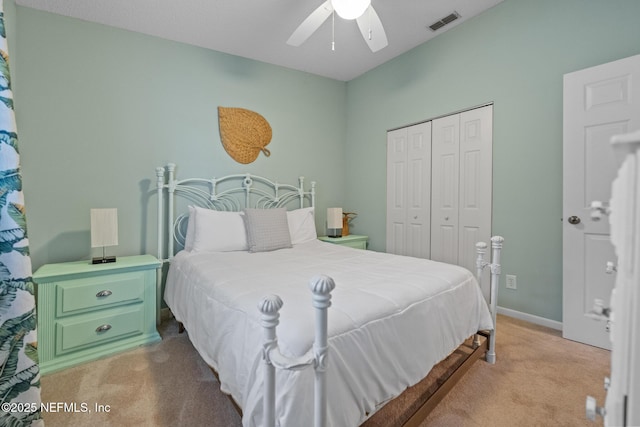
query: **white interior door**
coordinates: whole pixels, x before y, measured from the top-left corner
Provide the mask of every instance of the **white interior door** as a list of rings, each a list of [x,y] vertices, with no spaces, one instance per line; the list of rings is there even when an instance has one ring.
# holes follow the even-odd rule
[[[590,209],[591,201],[600,201],[607,204],[611,196],[611,187],[617,168],[610,142],[612,135],[627,133],[640,127],[640,55],[564,75],[563,171],[563,337],[603,348],[611,348],[605,322],[596,317],[590,315],[595,300],[600,299],[608,306],[615,277],[606,274],[606,261],[615,261],[614,249],[609,239],[609,223],[606,215],[599,219],[592,218]]]
[[[390,253],[426,258],[430,257],[430,231],[431,163],[431,123],[427,122],[388,132],[387,139],[387,241],[386,250]]]

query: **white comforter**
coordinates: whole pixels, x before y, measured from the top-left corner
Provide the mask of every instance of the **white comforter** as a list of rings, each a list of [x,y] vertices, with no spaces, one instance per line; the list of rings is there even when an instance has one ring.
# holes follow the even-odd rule
[[[301,356],[313,346],[314,314],[308,282],[315,274],[331,275],[336,284],[329,310],[328,403],[327,425],[341,427],[358,426],[383,404],[423,378],[435,364],[442,360],[478,329],[493,329],[491,316],[474,276],[464,268],[427,260],[348,248],[318,241],[311,241],[291,248],[262,253],[235,252],[197,253],[179,252],[172,261],[166,284],[165,299],[176,318],[184,324],[194,345],[204,360],[218,372],[222,390],[230,394],[243,410],[244,427],[262,426],[262,332],[258,302],[267,294],[277,294],[284,301],[277,333],[281,352],[288,356]],[[313,417],[313,369],[300,371],[278,371],[276,420],[283,427],[297,427],[311,425]]]

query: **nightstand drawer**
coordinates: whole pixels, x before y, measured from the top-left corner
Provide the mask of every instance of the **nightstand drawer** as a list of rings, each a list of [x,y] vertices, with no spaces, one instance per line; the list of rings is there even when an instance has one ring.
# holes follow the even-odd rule
[[[56,355],[60,355],[113,340],[144,333],[144,304],[138,304],[130,306],[105,311],[99,316],[78,316],[73,318],[56,321]]]
[[[80,313],[98,308],[103,308],[115,306],[126,303],[142,302],[144,298],[144,284],[142,272],[132,272],[70,280],[56,284],[56,297],[57,305],[56,316],[63,316]]]

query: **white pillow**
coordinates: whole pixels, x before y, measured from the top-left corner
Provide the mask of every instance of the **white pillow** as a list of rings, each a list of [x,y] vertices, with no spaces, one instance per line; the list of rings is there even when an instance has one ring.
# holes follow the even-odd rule
[[[285,208],[271,208],[267,209],[244,209],[244,220],[246,228],[249,252],[263,252],[292,247],[286,212]]]
[[[194,207],[195,226],[193,235],[194,237],[192,250],[195,252],[212,252],[245,251],[248,249],[246,230],[241,212],[235,212],[219,211],[197,207]]]
[[[187,229],[184,244],[184,250],[189,251],[193,250],[194,237],[195,231],[195,211],[194,206],[188,206],[189,211],[189,215],[187,219],[188,223],[187,224]]]
[[[287,216],[291,241],[292,244],[294,245],[317,239],[317,235],[314,214],[314,208],[311,207],[293,210],[287,212]]]

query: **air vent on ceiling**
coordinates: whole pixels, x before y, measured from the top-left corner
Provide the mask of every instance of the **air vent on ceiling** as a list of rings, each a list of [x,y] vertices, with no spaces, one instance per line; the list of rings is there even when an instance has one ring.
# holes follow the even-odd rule
[[[454,21],[460,17],[458,13],[454,11],[454,12],[438,21],[433,23],[428,27],[433,31],[435,31]]]

